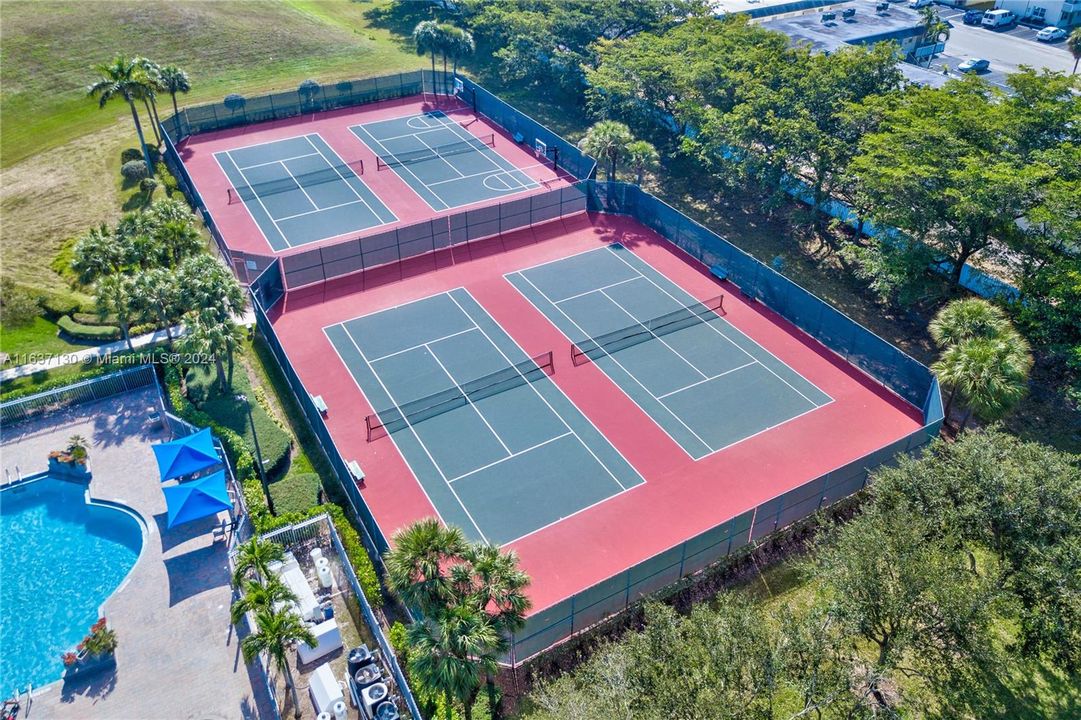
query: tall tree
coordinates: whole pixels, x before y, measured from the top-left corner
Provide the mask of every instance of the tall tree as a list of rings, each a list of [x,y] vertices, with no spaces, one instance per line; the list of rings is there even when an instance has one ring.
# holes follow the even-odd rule
[[[224,394],[232,384],[235,362],[235,354],[241,341],[239,330],[232,318],[221,319],[213,310],[205,308],[191,311],[185,314],[184,321],[186,333],[182,342],[183,346],[190,355],[210,360],[215,364],[219,388]]]
[[[281,561],[284,556],[284,549],[280,544],[266,540],[254,535],[251,539],[241,544],[238,548],[234,564],[233,584],[238,587],[250,576],[254,576],[257,581],[261,582],[269,576],[269,566],[272,562]]]
[[[1081,27],[1073,29],[1067,41],[1067,46],[1075,61],[1072,74],[1077,73],[1079,63],[1081,63]]]
[[[238,589],[241,596],[233,602],[230,608],[230,616],[233,624],[238,624],[247,612],[257,612],[261,610],[272,610],[280,603],[286,603],[296,601],[296,595],[277,575],[269,574],[263,582],[253,579],[245,579]]]
[[[171,327],[179,321],[185,310],[181,302],[181,296],[175,275],[166,268],[155,268],[135,275],[133,287],[133,308],[141,315],[155,318],[160,326],[165,329],[168,344],[171,349],[175,343]]]
[[[442,36],[439,30],[439,23],[432,20],[426,20],[418,23],[414,28],[412,35],[415,50],[418,55],[430,54],[432,75],[435,75],[435,64],[436,54],[440,49],[440,43]]]
[[[80,282],[91,283],[106,275],[119,273],[127,269],[137,261],[133,245],[128,238],[114,234],[108,227],[103,224],[84,233],[76,240],[73,252],[72,267],[79,276]]]
[[[616,168],[619,160],[625,156],[627,145],[635,140],[628,127],[623,123],[612,120],[602,120],[591,126],[579,143],[580,148],[587,154],[592,156],[605,163],[607,181],[616,181]]]
[[[997,337],[1011,330],[1008,319],[1002,310],[986,300],[979,298],[967,298],[953,301],[944,306],[932,319],[928,326],[928,330],[936,345],[943,349],[977,338],[992,338]]]
[[[859,154],[853,159],[851,172],[870,211],[871,218],[881,227],[897,227],[936,252],[936,260],[947,265],[953,285],[959,284],[964,265],[976,255],[992,253],[1019,232],[1015,221],[1024,214],[1048,168],[1039,163],[1022,163],[1016,156],[1003,150],[1003,107],[1001,97],[977,78],[949,82],[942,88],[922,87],[905,92],[894,106],[885,110],[879,129],[861,138]]]
[[[146,79],[143,99],[157,144],[161,146],[161,138],[159,130],[159,121],[156,104],[156,94],[160,87],[160,67],[154,62],[144,57],[139,57],[137,61]]]
[[[149,80],[138,59],[119,54],[114,57],[111,63],[98,65],[95,69],[100,74],[101,78],[87,88],[88,95],[98,99],[99,108],[104,108],[111,99],[121,99],[128,104],[143,153],[149,176],[154,176],[154,169],[144,135],[135,102],[143,98],[148,90]]]
[[[436,518],[427,518],[416,522],[397,532],[394,537],[394,549],[385,556],[388,587],[408,606],[424,613],[429,613],[452,604],[452,595],[448,575],[450,562],[457,561],[469,546],[460,529],[452,526],[444,527]]]
[[[103,318],[109,315],[116,316],[122,336],[130,351],[135,351],[130,336],[130,326],[136,311],[136,305],[134,297],[134,285],[131,277],[123,274],[111,274],[100,278],[95,285],[95,298],[98,314]]]
[[[453,64],[452,74],[457,75],[459,63],[465,58],[472,56],[475,52],[476,47],[473,35],[466,29],[451,26],[447,33],[447,54],[451,57]]]
[[[932,369],[946,387],[951,389],[951,402],[955,393],[968,408],[960,427],[964,429],[973,413],[985,421],[993,421],[999,419],[1009,412],[1026,393],[1028,377],[1033,362],[1027,342],[1015,331],[995,338],[977,338],[949,347],[933,365]]]
[[[410,673],[424,685],[445,695],[446,720],[451,720],[451,709],[456,701],[462,706],[467,720],[472,719],[472,702],[480,683],[480,669],[494,669],[495,662],[487,650],[496,644],[498,635],[485,614],[469,606],[463,605],[440,610],[433,615],[424,617],[408,626]]]
[[[296,613],[289,609],[277,610],[271,608],[258,610],[255,615],[256,631],[241,641],[241,649],[245,661],[250,663],[261,653],[266,653],[272,663],[282,672],[291,695],[295,718],[299,720],[301,713],[297,689],[288,660],[288,655],[298,644],[302,642],[313,648],[319,643],[312,632]]]
[[[646,140],[634,140],[626,145],[625,149],[628,163],[635,173],[635,181],[639,186],[643,184],[645,173],[656,169],[659,165],[659,155],[655,147]]]
[[[178,116],[179,112],[176,95],[179,93],[188,93],[192,88],[189,75],[182,69],[174,65],[167,65],[161,68],[160,81],[162,89],[170,94],[174,108],[174,114]]]

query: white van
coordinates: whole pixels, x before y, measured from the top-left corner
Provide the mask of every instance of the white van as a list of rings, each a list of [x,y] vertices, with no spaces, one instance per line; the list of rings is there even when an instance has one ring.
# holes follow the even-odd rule
[[[990,28],[997,28],[1007,26],[1013,24],[1017,19],[1015,14],[1008,10],[1002,9],[993,9],[985,12],[982,19],[982,26]]]

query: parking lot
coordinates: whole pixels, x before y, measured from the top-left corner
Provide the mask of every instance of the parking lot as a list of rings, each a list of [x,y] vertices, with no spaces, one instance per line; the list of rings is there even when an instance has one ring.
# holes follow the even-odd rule
[[[946,52],[936,57],[932,64],[932,68],[948,67],[951,75],[957,75],[956,67],[966,59],[986,59],[990,61],[990,70],[981,75],[990,82],[1005,87],[1005,75],[1018,71],[1022,65],[1068,73],[1072,71],[1074,61],[1064,41],[1053,43],[1038,42],[1035,38],[1038,28],[1015,24],[1008,28],[994,30],[975,25],[964,25],[962,21],[963,11],[940,6],[939,11],[942,18],[950,22],[953,26],[946,44]]]

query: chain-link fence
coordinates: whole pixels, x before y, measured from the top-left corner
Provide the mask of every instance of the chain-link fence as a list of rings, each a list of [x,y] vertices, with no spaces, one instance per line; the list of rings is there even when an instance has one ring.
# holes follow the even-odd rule
[[[282,261],[285,286],[292,290],[374,268],[433,253],[484,238],[496,236],[558,218],[586,211],[586,194],[576,185],[438,217],[374,234],[283,256]]]

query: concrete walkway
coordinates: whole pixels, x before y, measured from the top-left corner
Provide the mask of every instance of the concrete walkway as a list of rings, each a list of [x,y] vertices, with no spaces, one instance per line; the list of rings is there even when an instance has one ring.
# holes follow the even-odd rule
[[[119,641],[116,670],[75,682],[58,682],[36,691],[28,718],[195,720],[236,718],[253,720],[274,717],[269,695],[261,675],[242,661],[236,629],[230,624],[229,609],[232,597],[225,542],[214,542],[211,530],[224,514],[171,529],[165,527],[166,508],[151,444],[169,439],[165,428],[147,423],[147,408],[158,405],[156,390],[149,388],[5,427],[0,452],[6,467],[18,465],[25,475],[47,468],[48,451],[65,446],[70,435],[80,434],[90,440],[91,496],[122,503],[136,511],[146,523],[143,551],[127,580],[101,607]]]
[[[14,379],[72,364],[82,363],[90,360],[128,351],[127,342],[120,340],[101,345],[88,347],[75,352],[59,354],[45,361],[25,364],[0,371],[0,382]],[[167,335],[164,329],[131,338],[132,344],[136,350],[151,347],[166,342]],[[249,310],[244,315],[233,318],[239,326],[255,325],[255,317],[253,311]],[[185,331],[184,327],[178,324],[170,329],[174,339],[182,337]]]

